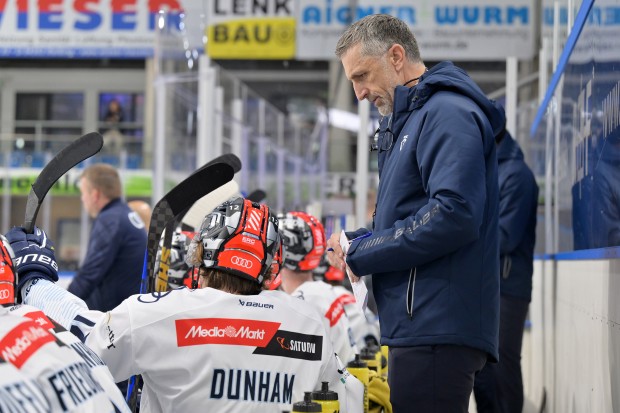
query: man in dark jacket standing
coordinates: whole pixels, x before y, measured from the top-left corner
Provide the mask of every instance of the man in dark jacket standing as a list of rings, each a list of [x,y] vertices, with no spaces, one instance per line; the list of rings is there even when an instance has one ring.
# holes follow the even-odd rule
[[[147,241],[147,236],[144,225],[136,212],[132,211],[122,199],[121,181],[115,168],[106,164],[94,164],[83,171],[79,183],[82,203],[89,215],[94,218],[85,259],[68,289],[72,293],[84,300],[90,309],[104,311],[113,309],[129,296],[140,292],[141,273]]]
[[[524,401],[521,365],[521,353],[523,333],[532,290],[533,258],[536,234],[536,219],[539,191],[534,175],[525,162],[523,154],[518,144],[505,129],[496,137],[498,164],[498,179],[500,194],[499,218],[500,238],[500,302],[499,363],[487,365],[477,376],[474,390],[478,413],[522,413]]]
[[[496,361],[498,357],[499,292],[498,206],[497,164],[494,137],[504,127],[504,117],[466,73],[447,61],[427,69],[422,61],[415,38],[405,23],[389,15],[370,15],[352,24],[339,39],[336,52],[359,100],[369,99],[383,116],[378,133],[379,186],[372,235],[352,241],[345,261],[336,235],[328,241],[330,263],[343,270],[347,264],[354,275],[372,275],[381,328],[381,344],[389,346],[389,382],[394,412],[467,412],[475,375],[488,360]],[[348,235],[350,240],[368,231],[362,229]]]

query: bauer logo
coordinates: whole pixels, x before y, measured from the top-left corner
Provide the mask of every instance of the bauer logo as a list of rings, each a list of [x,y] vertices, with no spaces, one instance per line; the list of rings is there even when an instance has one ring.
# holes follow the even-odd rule
[[[251,346],[264,347],[270,341],[279,327],[280,323],[256,320],[238,319],[212,318],[202,318],[200,319],[191,319],[175,320],[177,339],[177,343],[178,347],[197,345],[214,344]]]
[[[322,346],[323,336],[311,335],[282,330],[278,330],[273,338],[265,348],[257,348],[253,354],[258,354],[309,360],[320,360],[322,356]]]
[[[248,301],[240,299],[239,300],[239,305],[243,306],[244,307],[263,308],[268,309],[273,309],[275,305],[271,304],[258,302]]]
[[[54,342],[55,338],[42,327],[38,325],[33,321],[27,321],[20,324],[8,333],[0,342],[0,357],[6,361],[9,362],[19,368],[41,347],[48,342]]]

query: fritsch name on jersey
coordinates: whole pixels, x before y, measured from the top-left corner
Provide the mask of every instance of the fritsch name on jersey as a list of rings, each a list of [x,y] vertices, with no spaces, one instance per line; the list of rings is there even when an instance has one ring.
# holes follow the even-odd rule
[[[210,398],[215,399],[220,399],[224,397],[231,400],[237,400],[292,404],[292,393],[295,374],[291,374],[275,372],[235,369],[214,369],[211,386]]]
[[[92,375],[92,371],[85,362],[81,361],[74,364],[69,365],[60,370],[56,371],[47,378],[55,392],[63,411],[70,411],[86,401],[95,397],[96,395],[106,393],[101,385]]]

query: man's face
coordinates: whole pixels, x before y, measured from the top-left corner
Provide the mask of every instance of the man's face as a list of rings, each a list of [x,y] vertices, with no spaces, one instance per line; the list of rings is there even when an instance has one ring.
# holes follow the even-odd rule
[[[99,210],[96,204],[99,193],[100,192],[93,188],[92,187],[89,182],[86,178],[81,178],[78,185],[81,193],[81,200],[87,213],[94,219],[97,215]]]
[[[389,60],[388,53],[378,56],[364,56],[361,52],[361,45],[359,44],[349,49],[342,57],[341,59],[346,76],[352,83],[357,99],[360,100],[366,99],[375,105],[382,116],[386,116],[391,114],[393,109],[393,102],[394,90],[400,83],[395,70]]]

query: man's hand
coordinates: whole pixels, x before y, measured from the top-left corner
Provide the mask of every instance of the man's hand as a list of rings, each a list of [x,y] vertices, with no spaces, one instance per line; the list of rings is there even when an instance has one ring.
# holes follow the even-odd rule
[[[55,258],[53,244],[48,238],[44,231],[35,226],[34,230],[32,234],[26,234],[24,227],[13,227],[6,235],[15,255],[13,263],[18,275],[18,284],[16,293],[19,295],[24,284],[28,281],[37,278],[41,278],[56,282],[58,279],[58,267]]]
[[[353,274],[353,273],[347,265],[345,259],[345,255],[341,247],[340,242],[340,238],[339,234],[332,234],[327,243],[327,251],[326,256],[328,261],[330,265],[344,272],[348,275],[351,282],[356,282],[360,278]]]

